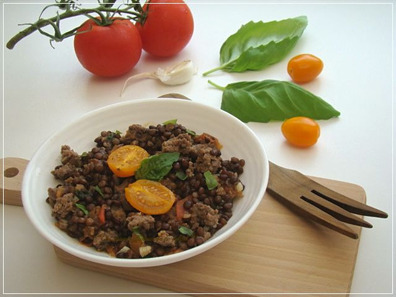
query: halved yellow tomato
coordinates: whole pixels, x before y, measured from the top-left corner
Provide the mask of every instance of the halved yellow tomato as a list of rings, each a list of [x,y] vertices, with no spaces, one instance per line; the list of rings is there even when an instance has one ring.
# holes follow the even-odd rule
[[[136,145],[124,145],[111,152],[108,158],[107,163],[110,169],[116,176],[121,177],[126,177],[133,176],[140,166],[142,161],[150,156],[148,152],[141,147]]]
[[[166,187],[159,182],[144,179],[140,179],[135,182],[130,184],[125,188],[125,192],[126,200],[136,209],[140,211],[145,214],[152,215],[164,214],[170,210],[176,199],[174,193]]]

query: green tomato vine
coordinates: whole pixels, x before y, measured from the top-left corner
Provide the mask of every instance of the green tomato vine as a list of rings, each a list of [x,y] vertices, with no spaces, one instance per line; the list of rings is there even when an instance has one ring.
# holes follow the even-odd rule
[[[61,20],[78,16],[84,16],[95,21],[98,25],[105,26],[109,25],[117,18],[126,18],[136,22],[143,22],[146,16],[139,1],[140,0],[132,0],[122,1],[122,4],[115,6],[117,0],[98,0],[99,6],[94,8],[82,8],[80,3],[74,0],[55,0],[56,3],[45,6],[41,12],[37,21],[33,23],[21,24],[23,25],[27,25],[28,27],[18,33],[7,42],[6,47],[9,49],[13,49],[17,43],[24,38],[37,31],[43,35],[48,37],[52,47],[52,42],[60,42],[66,38],[74,36],[81,25],[63,33],[60,26]],[[50,18],[42,18],[45,11],[52,7],[58,8],[55,16]],[[53,32],[44,31],[43,28],[48,26],[52,28]]]

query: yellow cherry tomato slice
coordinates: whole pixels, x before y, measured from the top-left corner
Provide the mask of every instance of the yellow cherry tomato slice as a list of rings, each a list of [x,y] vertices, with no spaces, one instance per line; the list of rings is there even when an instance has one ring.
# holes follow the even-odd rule
[[[302,54],[294,57],[288,62],[287,69],[288,72],[293,81],[297,83],[305,83],[309,82],[313,80],[320,74],[323,69],[323,63],[321,59],[313,55],[309,54]]]
[[[304,148],[314,145],[317,141],[320,135],[320,127],[318,123],[312,119],[305,117],[294,117],[288,119],[284,121],[281,127],[281,130],[284,136],[289,143],[295,146]]]
[[[152,215],[156,215],[163,214],[169,211],[174,203],[176,199],[174,193],[162,184],[158,182],[149,180],[142,179],[128,185],[125,189],[125,196],[127,201],[136,209],[140,211],[145,214]]]
[[[111,152],[108,158],[107,163],[110,169],[116,176],[121,177],[126,177],[133,176],[140,166],[142,161],[150,156],[148,152],[142,148],[138,146],[134,145],[127,145],[120,147],[115,150]]]

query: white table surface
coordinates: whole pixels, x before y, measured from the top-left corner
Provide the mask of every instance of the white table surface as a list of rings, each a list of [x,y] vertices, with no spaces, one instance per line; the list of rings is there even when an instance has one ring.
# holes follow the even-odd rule
[[[221,92],[207,84],[208,78],[221,85],[237,81],[270,79],[289,80],[286,68],[288,58],[301,53],[312,53],[322,58],[325,66],[320,78],[303,86],[327,101],[342,113],[338,119],[320,121],[321,136],[317,144],[309,149],[297,149],[287,145],[280,131],[280,123],[249,123],[263,143],[270,160],[281,165],[297,169],[307,174],[355,183],[364,187],[367,195],[367,203],[389,213],[389,219],[365,218],[374,225],[373,229],[363,230],[351,290],[354,296],[363,296],[367,293],[389,295],[393,293],[394,263],[393,250],[394,234],[393,172],[395,167],[393,134],[394,130],[394,60],[393,1],[381,1],[381,3],[317,1],[292,1],[272,3],[263,1],[193,1],[189,2],[195,21],[195,30],[191,42],[178,56],[168,59],[156,59],[144,54],[138,64],[127,76],[111,79],[95,78],[81,67],[74,54],[72,39],[55,44],[55,49],[50,47],[48,39],[36,33],[23,40],[11,51],[2,46],[3,55],[2,92],[3,157],[17,157],[30,159],[41,143],[58,130],[87,112],[112,103],[140,98],[150,98],[173,92],[182,93],[196,101],[220,108]],[[2,213],[3,293],[52,293],[118,293],[151,294],[160,296],[165,290],[69,266],[58,260],[50,243],[40,236],[28,221],[22,207],[2,205]],[[262,71],[242,73],[217,72],[208,77],[202,77],[202,72],[218,66],[219,48],[226,38],[250,20],[263,21],[279,20],[306,14],[309,23],[301,39],[286,59]],[[123,98],[118,95],[126,78],[130,75],[171,65],[184,59],[191,59],[198,67],[198,73],[190,83],[175,87],[164,86],[153,80],[141,81],[128,88]],[[3,42],[7,41],[22,28],[17,25],[35,21],[44,5],[29,1],[23,1],[24,5],[2,0]]]

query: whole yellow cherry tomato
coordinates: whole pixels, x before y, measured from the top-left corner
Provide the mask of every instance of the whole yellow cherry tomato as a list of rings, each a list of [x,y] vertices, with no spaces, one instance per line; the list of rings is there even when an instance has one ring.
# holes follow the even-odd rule
[[[289,143],[295,146],[303,148],[312,146],[316,143],[320,135],[320,127],[318,123],[312,119],[307,117],[294,117],[288,119],[284,121],[281,127],[281,130],[284,136]]]
[[[323,68],[323,63],[321,59],[313,55],[309,54],[302,54],[294,57],[288,62],[287,69],[288,72],[293,81],[297,83],[304,83],[309,82],[313,80],[322,72]]]

